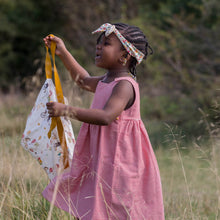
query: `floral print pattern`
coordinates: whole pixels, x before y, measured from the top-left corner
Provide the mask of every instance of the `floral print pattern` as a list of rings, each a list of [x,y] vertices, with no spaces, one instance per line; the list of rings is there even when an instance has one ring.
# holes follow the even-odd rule
[[[56,128],[52,131],[50,139],[48,137],[48,133],[50,129],[51,121],[46,107],[46,103],[52,101],[57,101],[56,90],[52,80],[47,78],[38,96],[34,106],[31,112],[28,117],[25,130],[22,136],[21,143],[25,150],[31,153],[32,156],[38,161],[40,165],[45,171],[50,179],[53,179],[56,175],[59,167],[63,167],[62,160],[63,155],[62,148],[60,144],[58,133]],[[73,154],[75,143],[75,139],[70,120],[65,117],[60,117],[62,122],[63,128],[68,150],[68,156],[70,165]],[[67,101],[65,98],[65,102],[67,105]]]

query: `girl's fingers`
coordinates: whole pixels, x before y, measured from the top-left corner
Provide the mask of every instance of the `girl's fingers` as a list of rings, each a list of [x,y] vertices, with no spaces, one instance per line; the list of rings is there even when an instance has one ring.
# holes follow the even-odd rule
[[[54,108],[55,106],[55,102],[50,102],[46,103],[46,104],[49,116],[50,117],[56,117],[56,109]]]
[[[55,102],[47,102],[46,105],[48,107],[52,107],[53,106]]]
[[[54,111],[53,106],[52,105],[48,105],[47,103],[47,106],[48,114],[52,114]]]
[[[49,35],[45,38],[49,40],[49,41],[53,41],[57,43],[59,42],[60,38],[59,38],[55,36],[51,36]]]
[[[51,41],[53,41],[57,42],[58,41],[54,38],[56,37],[52,37],[49,35],[44,38],[43,39],[45,43],[46,46],[49,47],[50,47],[51,43]]]
[[[55,115],[53,110],[48,110],[49,117],[54,117]]]
[[[50,40],[46,38],[43,39],[46,46],[49,47],[50,47]]]
[[[44,40],[45,44],[49,49],[51,45],[51,43],[52,41],[56,43],[56,52],[55,50],[56,55],[59,55],[64,51],[65,47],[65,46],[61,38],[55,36],[51,36],[49,35],[45,37]]]

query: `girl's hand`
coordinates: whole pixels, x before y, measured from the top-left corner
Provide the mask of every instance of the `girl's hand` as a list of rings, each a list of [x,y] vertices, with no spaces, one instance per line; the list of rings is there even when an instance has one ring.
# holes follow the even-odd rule
[[[49,117],[53,117],[66,116],[68,115],[68,106],[64,104],[56,102],[49,102],[46,104],[49,115]]]
[[[56,52],[55,50],[56,55],[60,56],[61,55],[65,52],[66,48],[64,43],[62,39],[58,37],[55,36],[53,37],[49,35],[47,36],[43,39],[45,43],[46,46],[50,48],[51,42],[52,41],[54,41],[56,44]]]

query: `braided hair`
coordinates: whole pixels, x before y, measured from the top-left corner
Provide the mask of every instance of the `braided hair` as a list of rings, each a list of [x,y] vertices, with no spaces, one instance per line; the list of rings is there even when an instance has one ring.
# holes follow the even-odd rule
[[[135,26],[131,26],[127,24],[121,23],[116,23],[114,24],[117,29],[125,38],[127,40],[131,43],[140,51],[145,55],[144,58],[145,60],[149,54],[153,54],[153,51],[149,44],[147,39],[143,32],[137,27]],[[137,62],[136,58],[132,56],[131,59],[129,67],[129,70],[134,77],[136,77],[136,68]],[[123,51],[125,49],[122,44]],[[149,51],[150,48],[150,53]]]

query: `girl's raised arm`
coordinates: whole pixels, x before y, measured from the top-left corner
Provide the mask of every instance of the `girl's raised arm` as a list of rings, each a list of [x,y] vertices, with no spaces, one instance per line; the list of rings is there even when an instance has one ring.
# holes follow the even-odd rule
[[[76,83],[82,88],[89,91],[94,92],[96,92],[95,91],[98,81],[102,79],[103,77],[104,76],[92,77],[91,77],[87,71],[79,64],[66,48],[64,42],[59,37],[53,36],[53,37],[49,35],[50,36],[45,37],[44,40],[46,46],[50,47],[51,40],[52,41],[56,42],[56,55],[58,55],[62,61],[69,72],[70,72],[71,76]]]

